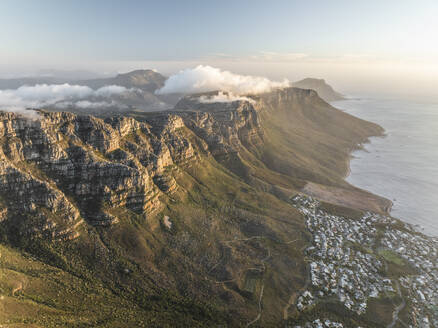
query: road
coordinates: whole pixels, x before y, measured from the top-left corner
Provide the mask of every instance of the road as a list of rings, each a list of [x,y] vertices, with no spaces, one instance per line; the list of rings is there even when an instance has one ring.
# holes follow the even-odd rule
[[[396,281],[397,292],[398,294],[402,299],[402,303],[396,307],[393,313],[393,319],[391,323],[386,327],[388,328],[393,328],[399,319],[399,317],[398,317],[400,312],[406,305],[406,303],[402,295],[398,281]],[[401,320],[400,322],[403,326],[407,327],[409,326],[405,325]]]

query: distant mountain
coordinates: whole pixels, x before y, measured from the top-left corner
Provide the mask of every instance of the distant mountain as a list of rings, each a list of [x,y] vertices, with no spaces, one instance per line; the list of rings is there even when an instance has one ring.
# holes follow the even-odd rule
[[[57,80],[78,80],[93,79],[106,77],[109,75],[106,75],[90,71],[84,70],[68,70],[48,69],[42,69],[37,72],[36,77],[51,77]]]
[[[34,86],[38,84],[59,84],[68,83],[72,85],[76,85],[87,86],[95,90],[105,86],[112,85],[123,86],[129,90],[121,94],[113,95],[106,97],[106,99],[86,99],[84,100],[102,101],[107,100],[112,105],[104,108],[91,106],[87,107],[78,107],[73,104],[62,108],[62,110],[78,113],[98,114],[103,111],[108,112],[123,112],[129,110],[152,111],[168,109],[172,108],[179,100],[182,96],[177,94],[169,95],[155,95],[155,91],[163,86],[167,77],[166,77],[155,71],[146,69],[147,70],[137,70],[121,74],[111,77],[87,79],[71,79],[67,76],[85,76],[92,73],[78,71],[78,72],[47,70],[39,72],[46,75],[9,79],[0,79],[0,89],[16,89],[24,85],[30,86]],[[53,107],[46,110],[54,111],[58,111],[60,107]]]
[[[143,70],[136,70],[110,77],[87,79],[70,79],[66,76],[84,76],[88,74],[87,72],[81,72],[66,74],[70,71],[62,71],[46,70],[41,73],[47,73],[47,76],[41,76],[10,79],[0,79],[0,89],[16,89],[23,85],[32,86],[38,84],[57,84],[68,83],[72,85],[76,85],[87,86],[95,90],[108,85],[116,85],[125,87],[129,90],[121,94],[108,97],[112,105],[104,108],[91,106],[87,107],[67,106],[63,110],[79,113],[86,113],[96,115],[104,111],[109,114],[115,112],[124,112],[133,110],[146,111],[152,111],[168,109],[172,108],[181,98],[182,94],[156,95],[155,91],[163,87],[167,78],[159,73],[149,69]],[[302,89],[312,89],[316,91],[321,98],[328,102],[338,100],[345,99],[342,95],[336,91],[322,79],[307,78],[294,83],[291,86]],[[60,109],[55,107],[46,109],[58,111]],[[106,99],[100,99],[101,102]]]
[[[150,70],[137,70],[122,74],[116,75],[118,76],[107,78],[102,78],[85,80],[75,81],[75,84],[84,85],[88,86],[94,89],[97,89],[106,85],[118,85],[123,86],[127,88],[136,88],[140,89],[144,91],[153,92],[163,86],[166,79],[166,77],[157,72]]]
[[[321,98],[328,102],[333,101],[345,99],[343,95],[337,92],[323,79],[309,78],[304,79],[293,83],[292,86],[303,89],[312,89],[316,91]]]
[[[108,85],[119,85],[128,88],[137,88],[149,92],[153,92],[157,89],[161,88],[164,84],[166,77],[152,70],[137,70],[126,73],[116,75],[115,77],[93,78],[82,78],[85,76],[90,76],[91,73],[83,72],[73,72],[65,71],[65,74],[61,73],[64,71],[46,70],[40,71],[40,75],[25,77],[6,79],[0,79],[0,89],[15,89],[24,85],[32,86],[38,84],[56,84],[65,83],[88,86],[95,89]]]

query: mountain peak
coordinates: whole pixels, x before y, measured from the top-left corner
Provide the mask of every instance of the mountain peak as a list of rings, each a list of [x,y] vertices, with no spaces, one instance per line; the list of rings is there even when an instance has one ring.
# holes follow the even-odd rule
[[[117,75],[114,79],[114,84],[121,85],[127,87],[135,87],[144,90],[150,91],[154,91],[164,85],[165,77],[159,73],[149,69],[147,70],[136,70],[129,72]]]
[[[333,89],[333,87],[326,83],[325,79],[310,78],[306,78],[299,81],[292,83],[293,87],[304,89],[312,89],[316,91],[321,98],[328,102],[333,101],[340,100],[344,99],[344,96]]]
[[[115,77],[128,76],[146,76],[150,77],[155,76],[162,76],[161,74],[153,70],[149,69],[138,69],[136,70],[131,71],[124,73],[120,73]]]

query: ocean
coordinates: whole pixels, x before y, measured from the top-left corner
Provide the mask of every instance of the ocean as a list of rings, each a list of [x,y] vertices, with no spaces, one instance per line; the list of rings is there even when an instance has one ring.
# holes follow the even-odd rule
[[[438,103],[405,102],[407,101],[362,98],[333,102],[333,106],[355,116],[381,125],[386,131],[386,137],[372,137],[369,143],[364,145],[364,149],[353,152],[353,157],[350,163],[351,172],[347,179],[349,183],[391,200],[394,204],[391,211],[391,215],[411,224],[419,225],[418,229],[424,233],[433,236],[438,236]]]

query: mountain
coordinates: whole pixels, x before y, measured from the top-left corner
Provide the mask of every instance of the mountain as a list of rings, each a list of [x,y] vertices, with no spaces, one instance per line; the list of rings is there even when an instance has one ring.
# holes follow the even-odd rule
[[[113,96],[115,101],[132,109],[147,111],[169,109],[180,99],[181,95],[155,95],[155,91],[163,86],[166,79],[163,75],[152,70],[137,70],[122,74],[110,78],[75,81],[74,84],[89,86],[93,89],[97,89],[109,85],[115,85],[122,86],[130,90],[120,96]],[[122,108],[113,108],[114,111],[126,111]]]
[[[155,95],[155,91],[163,86],[166,79],[164,76],[152,70],[137,70],[122,74],[119,74],[114,77],[87,79],[71,79],[67,77],[82,76],[86,76],[92,73],[79,71],[77,72],[45,70],[41,72],[51,76],[45,76],[11,79],[0,79],[0,89],[16,89],[24,85],[30,86],[34,86],[38,84],[62,84],[67,83],[74,85],[87,86],[95,90],[107,86],[115,85],[124,87],[128,90],[120,94],[107,95],[98,99],[80,99],[89,102],[96,102],[98,106],[77,106],[72,102],[68,102],[61,107],[55,106],[47,106],[46,110],[55,111],[63,110],[81,114],[98,114],[102,112],[111,113],[117,113],[124,112],[128,110],[149,111],[171,109],[178,101],[183,96],[178,94],[162,95]],[[101,105],[107,103],[106,107]]]
[[[88,86],[94,89],[109,85],[116,85],[123,86],[127,88],[135,88],[154,93],[153,92],[157,89],[161,88],[164,84],[166,77],[152,70],[135,70],[127,73],[119,74],[114,77],[97,78],[89,79],[78,78],[78,77],[89,76],[93,74],[85,71],[67,71],[43,70],[39,76],[5,79],[0,79],[0,89],[15,89],[24,85],[32,86],[38,84],[54,84],[67,83],[79,85]]]
[[[137,70],[122,74],[119,74],[114,77],[83,80],[76,81],[75,84],[84,85],[88,86],[94,89],[97,89],[109,85],[116,85],[123,86],[127,88],[136,88],[140,89],[144,91],[153,92],[163,86],[166,79],[164,76],[152,70]]]
[[[370,277],[379,282],[385,277],[397,285],[401,275],[414,272],[410,265],[392,251],[382,252],[383,246],[370,246],[367,233],[377,232],[380,240],[398,233],[414,240],[408,227],[388,216],[389,201],[349,185],[345,180],[350,152],[372,136],[384,134],[382,128],[339,111],[320,98],[315,90],[287,88],[228,103],[203,103],[199,95],[185,96],[168,112],[127,112],[122,115],[99,117],[63,112],[41,112],[38,120],[3,111],[0,116],[0,323],[28,327],[238,327],[253,325],[263,327],[296,326],[321,318],[344,322],[344,326],[378,327],[390,324],[395,310],[408,323],[410,310],[415,305],[403,289],[406,306],[399,310],[400,296],[394,291],[368,299],[369,307],[378,311],[361,316],[331,296],[303,311],[299,305],[310,301],[307,292],[317,295],[318,289],[310,280],[315,255],[310,251],[320,245],[321,236],[309,222],[312,212],[325,222],[338,222],[343,228],[353,226],[345,235],[347,248],[359,259],[369,258],[371,263],[385,262]],[[383,218],[363,227],[358,225],[373,217]],[[324,261],[341,257],[337,252]],[[369,269],[364,264],[356,274]]]
[[[328,102],[334,101],[341,100],[345,99],[343,95],[335,91],[331,86],[326,83],[324,79],[306,78],[305,79],[292,83],[292,86],[295,87],[305,89],[311,89],[316,91],[321,98]]]

